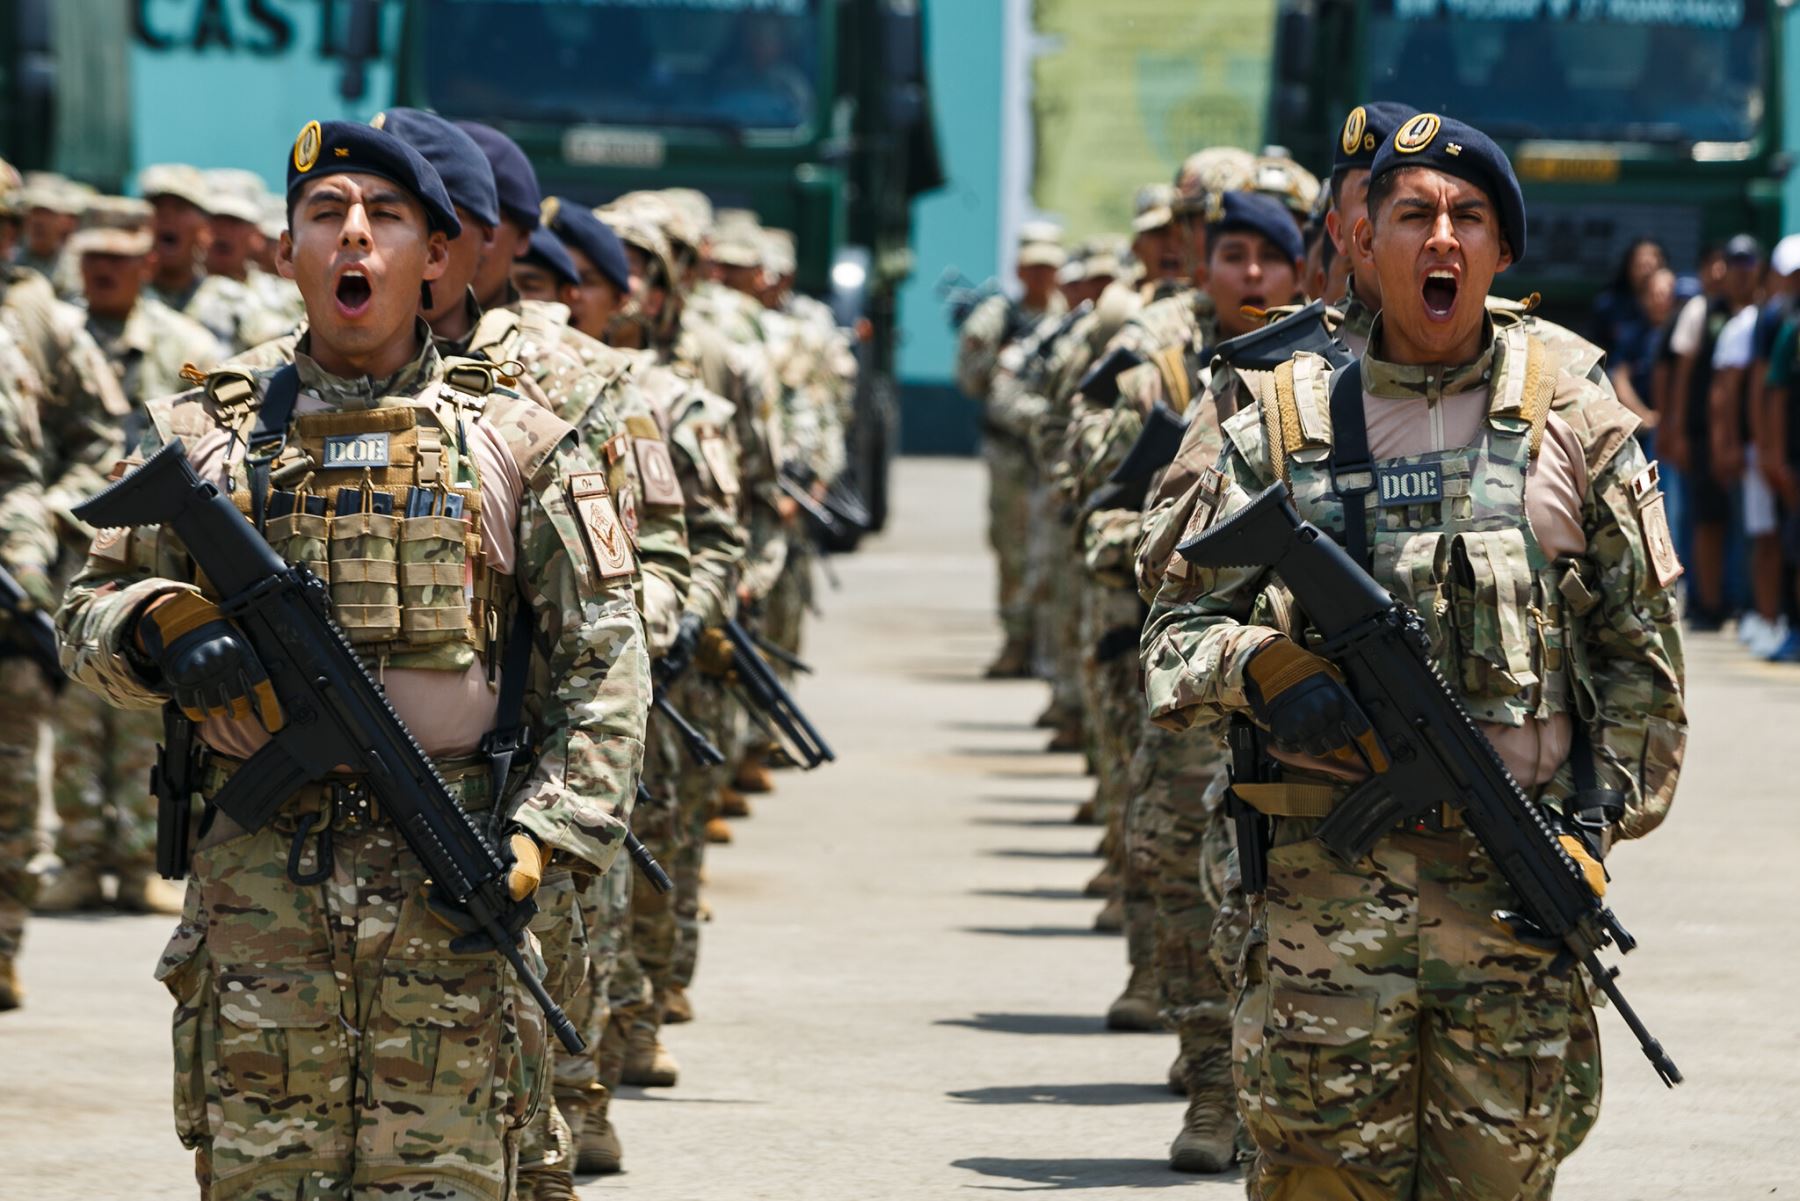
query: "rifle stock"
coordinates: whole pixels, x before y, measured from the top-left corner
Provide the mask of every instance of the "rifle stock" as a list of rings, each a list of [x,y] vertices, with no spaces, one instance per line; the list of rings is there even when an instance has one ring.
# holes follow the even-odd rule
[[[1549,821],[1546,808],[1528,797],[1432,662],[1419,617],[1367,575],[1326,533],[1298,516],[1283,485],[1276,484],[1224,521],[1177,548],[1190,563],[1207,568],[1266,567],[1280,577],[1324,640],[1316,649],[1340,668],[1349,691],[1369,718],[1389,766],[1346,795],[1318,825],[1317,836],[1342,862],[1355,863],[1402,821],[1455,801],[1465,824],[1487,852],[1520,900],[1523,919],[1514,926],[1559,947],[1586,968],[1623,1015],[1660,1078],[1672,1087],[1682,1076],[1618,991],[1616,970],[1602,964],[1597,953],[1614,942],[1626,953],[1636,942],[1588,885]]]

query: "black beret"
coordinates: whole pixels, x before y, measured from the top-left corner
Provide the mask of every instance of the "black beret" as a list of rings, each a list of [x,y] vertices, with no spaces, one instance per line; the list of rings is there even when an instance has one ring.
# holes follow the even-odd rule
[[[1393,101],[1375,101],[1352,109],[1341,128],[1337,144],[1334,148],[1331,174],[1333,183],[1340,181],[1343,175],[1354,169],[1370,169],[1378,149],[1391,138],[1396,129],[1419,111],[1408,105]]]
[[[1273,196],[1264,193],[1239,191],[1225,193],[1220,199],[1219,210],[1208,224],[1209,237],[1215,234],[1238,231],[1260,233],[1292,260],[1299,261],[1305,254],[1302,238],[1293,216],[1284,204]]]
[[[581,283],[578,268],[562,242],[551,230],[541,226],[530,234],[528,251],[519,261],[536,263],[556,276],[561,283],[577,286]]]
[[[1373,179],[1411,167],[1425,167],[1460,178],[1482,189],[1496,208],[1501,229],[1516,263],[1524,258],[1526,239],[1526,214],[1521,188],[1509,159],[1486,134],[1462,122],[1430,113],[1419,113],[1403,123],[1379,149],[1371,169]]]
[[[499,207],[493,172],[484,153],[468,134],[444,118],[415,108],[397,107],[378,114],[370,124],[395,136],[417,150],[438,173],[452,202],[472,216],[483,226],[492,227],[499,223]]]
[[[490,126],[472,121],[460,121],[457,125],[471,137],[487,158],[496,185],[500,210],[529,231],[539,228],[542,193],[533,167],[523,151],[511,138]]]
[[[548,226],[566,246],[578,251],[590,261],[601,274],[623,293],[628,293],[630,288],[630,267],[623,245],[614,231],[586,208],[551,197],[546,200],[544,213]]]
[[[412,193],[425,209],[429,227],[455,238],[462,228],[439,174],[414,148],[391,134],[362,123],[335,120],[309,122],[299,133],[289,157],[286,194],[290,211],[300,189],[312,180],[336,174],[368,174],[384,178]]]

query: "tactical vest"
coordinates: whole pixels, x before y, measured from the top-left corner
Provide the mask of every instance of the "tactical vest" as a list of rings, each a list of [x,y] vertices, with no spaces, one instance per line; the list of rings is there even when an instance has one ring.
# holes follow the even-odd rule
[[[334,617],[359,652],[384,667],[463,672],[479,661],[494,667],[489,652],[498,645],[512,589],[501,589],[483,551],[481,477],[470,447],[470,427],[482,411],[493,377],[485,366],[451,363],[444,379],[417,396],[388,398],[371,409],[312,412],[294,417],[274,464],[264,510],[264,537],[285,560],[310,569],[328,585]],[[256,506],[249,486],[238,480],[231,499],[253,521]],[[221,401],[227,398],[216,381],[244,381],[244,376],[226,372],[208,381]]]
[[[1593,606],[1577,560],[1551,561],[1532,531],[1525,505],[1527,474],[1540,446],[1557,375],[1545,346],[1516,326],[1498,332],[1487,415],[1472,446],[1373,462],[1373,487],[1364,500],[1364,523],[1376,581],[1421,614],[1435,663],[1477,719],[1510,727],[1572,711],[1570,656],[1582,646],[1580,620]],[[1345,507],[1332,478],[1328,396],[1331,375],[1323,360],[1307,354],[1285,364],[1275,371],[1276,404],[1264,411],[1270,466],[1290,484],[1299,514],[1345,542]]]

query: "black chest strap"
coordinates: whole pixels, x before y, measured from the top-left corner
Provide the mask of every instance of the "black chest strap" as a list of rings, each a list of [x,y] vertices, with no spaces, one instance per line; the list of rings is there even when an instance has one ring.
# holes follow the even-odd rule
[[[271,377],[248,439],[246,459],[252,523],[259,532],[263,532],[273,464],[286,447],[289,429],[299,392],[298,370],[292,363],[282,367]]]
[[[1374,464],[1370,454],[1363,400],[1361,361],[1355,360],[1334,372],[1329,397],[1332,443],[1329,466],[1332,489],[1343,507],[1345,526],[1344,550],[1366,571],[1373,571],[1365,512],[1367,498],[1376,488]]]

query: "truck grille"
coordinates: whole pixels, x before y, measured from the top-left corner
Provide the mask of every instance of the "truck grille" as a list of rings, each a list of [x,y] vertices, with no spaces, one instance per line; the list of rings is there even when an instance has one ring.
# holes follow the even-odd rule
[[[1650,237],[1661,244],[1672,267],[1681,272],[1693,271],[1701,248],[1702,218],[1699,206],[1615,204],[1601,205],[1528,202],[1528,256],[1520,271],[1542,281],[1592,284],[1597,290],[1611,279],[1628,245],[1640,237]]]

